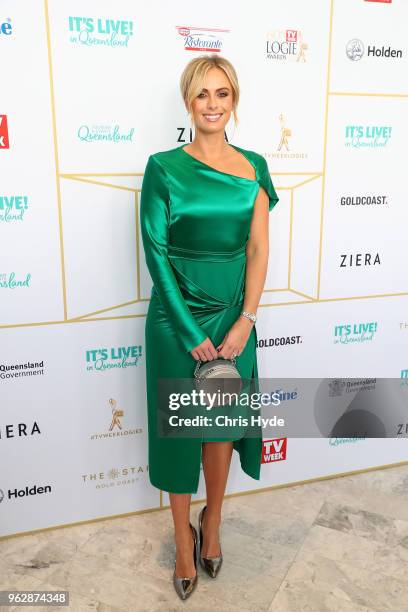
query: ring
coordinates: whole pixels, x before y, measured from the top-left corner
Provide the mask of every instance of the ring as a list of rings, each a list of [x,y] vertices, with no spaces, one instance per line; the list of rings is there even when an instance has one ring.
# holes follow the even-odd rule
[[[232,358],[235,358],[237,356],[234,352],[232,355]]]

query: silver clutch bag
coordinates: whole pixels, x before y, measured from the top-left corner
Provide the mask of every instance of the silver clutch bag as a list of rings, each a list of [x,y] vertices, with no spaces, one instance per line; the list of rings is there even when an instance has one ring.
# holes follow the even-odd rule
[[[232,359],[218,358],[213,360],[205,362],[198,360],[194,372],[195,384],[197,391],[204,390],[204,392],[212,395],[218,392],[228,394],[240,394],[242,387],[242,379],[235,364],[235,358]],[[229,404],[228,397],[224,397],[220,396],[219,401],[216,399],[213,405],[216,406]]]

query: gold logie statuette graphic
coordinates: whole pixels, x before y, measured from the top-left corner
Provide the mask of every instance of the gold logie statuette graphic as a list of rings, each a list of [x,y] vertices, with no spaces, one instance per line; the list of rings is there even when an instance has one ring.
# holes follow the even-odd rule
[[[279,119],[281,126],[281,136],[279,144],[277,150],[280,151],[284,145],[286,149],[288,152],[289,150],[289,145],[288,138],[292,136],[292,134],[291,129],[287,128],[285,125],[285,118],[283,114],[279,114]]]
[[[306,51],[308,48],[308,44],[303,42],[300,42],[298,55],[296,61],[297,62],[301,61],[302,62],[306,62]]]
[[[116,425],[119,429],[123,429],[122,428],[119,417],[125,416],[124,415],[124,411],[116,408],[117,404],[116,400],[115,400],[111,398],[109,401],[112,413],[112,420],[108,431],[112,431]]]

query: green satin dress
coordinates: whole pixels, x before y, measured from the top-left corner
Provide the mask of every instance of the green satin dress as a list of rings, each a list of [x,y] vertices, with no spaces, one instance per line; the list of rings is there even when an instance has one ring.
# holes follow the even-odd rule
[[[168,438],[157,435],[158,378],[192,378],[197,362],[189,352],[209,336],[216,347],[239,316],[243,306],[246,268],[246,250],[254,204],[261,185],[269,195],[269,211],[278,201],[265,158],[258,153],[232,145],[255,167],[256,179],[249,179],[220,171],[198,160],[184,150],[183,145],[170,150],[155,153],[149,157],[142,184],[140,209],[141,231],[146,263],[153,282],[145,328],[146,382],[147,388],[149,477],[151,484],[162,490],[175,493],[196,493],[199,485],[202,442],[208,438]],[[241,469],[252,478],[259,480],[262,451],[262,434],[259,428],[259,437],[242,437],[233,440],[233,447],[239,454]],[[256,350],[257,337],[254,325],[245,348],[236,359],[236,365],[241,376],[246,379],[258,379]]]

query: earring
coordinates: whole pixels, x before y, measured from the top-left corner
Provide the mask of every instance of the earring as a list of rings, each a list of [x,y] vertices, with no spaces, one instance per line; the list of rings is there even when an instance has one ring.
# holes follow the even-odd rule
[[[191,113],[189,113],[190,123],[190,135],[189,133],[190,138],[190,142],[192,142],[194,138],[194,133],[193,135],[194,128],[194,124],[193,119]]]

